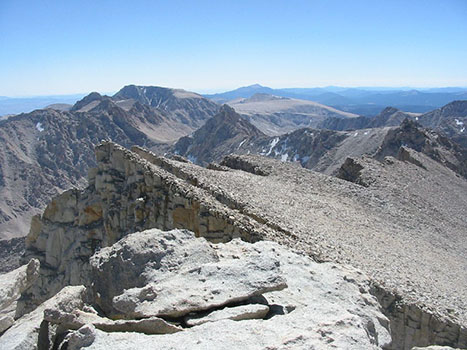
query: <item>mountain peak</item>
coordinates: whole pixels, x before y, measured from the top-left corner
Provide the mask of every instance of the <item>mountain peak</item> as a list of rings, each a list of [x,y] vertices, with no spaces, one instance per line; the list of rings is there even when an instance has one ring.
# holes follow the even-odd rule
[[[71,111],[78,111],[84,107],[89,105],[91,103],[95,102],[95,105],[97,105],[97,101],[101,101],[105,98],[103,96],[97,92],[91,92],[91,93],[75,103],[71,109]]]

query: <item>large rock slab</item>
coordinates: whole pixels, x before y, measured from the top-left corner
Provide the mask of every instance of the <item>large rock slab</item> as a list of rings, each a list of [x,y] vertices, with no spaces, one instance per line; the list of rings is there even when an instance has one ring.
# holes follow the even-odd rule
[[[239,239],[226,244],[210,244],[220,261],[182,270],[176,274],[168,272],[163,279],[151,282],[149,289],[137,288],[130,290],[114,299],[126,297],[129,305],[133,305],[126,315],[145,316],[157,312],[169,313],[190,308],[190,303],[205,302],[198,294],[205,295],[203,288],[211,289],[211,297],[216,298],[212,291],[220,290],[222,295],[229,287],[244,288],[243,284],[247,276],[255,281],[254,274],[267,276],[270,268],[281,277],[288,287],[280,290],[264,292],[261,298],[254,298],[244,301],[245,305],[236,307],[255,307],[248,302],[263,302],[270,310],[266,318],[244,320],[240,322],[228,319],[213,319],[209,322],[172,334],[150,335],[133,332],[105,332],[92,325],[86,325],[68,335],[61,346],[71,350],[86,346],[87,350],[110,348],[114,350],[133,348],[144,349],[162,348],[167,349],[300,349],[383,349],[391,342],[388,319],[383,315],[376,299],[370,293],[370,282],[366,276],[353,268],[331,263],[316,263],[308,257],[300,255],[272,242],[245,243]],[[233,278],[240,269],[245,277],[234,283]],[[208,310],[209,315],[221,314],[224,310]],[[157,298],[161,298],[163,307],[154,305]],[[169,300],[176,301],[175,308],[167,304]],[[207,276],[208,271],[210,276],[204,282],[199,279]],[[223,287],[221,281],[223,275],[227,287]],[[177,304],[184,299],[187,305]],[[216,284],[210,284],[208,279],[213,279]],[[197,317],[191,313],[190,318]]]
[[[92,288],[95,292],[97,304],[107,313],[112,313],[112,301],[115,296],[122,294],[124,290],[136,287],[143,287],[148,283],[169,272],[175,272],[186,267],[198,266],[204,263],[218,261],[219,259],[215,251],[205,239],[196,239],[191,231],[183,230],[163,231],[156,229],[152,229],[128,235],[110,247],[103,248],[91,257],[90,261],[93,284]]]
[[[195,326],[203,324],[209,322],[214,322],[227,319],[232,320],[238,321],[250,319],[261,319],[265,317],[270,310],[269,306],[260,304],[250,304],[233,307],[227,307],[223,309],[214,311],[206,315],[203,315],[199,317],[187,316],[185,319],[186,324],[189,326]]]
[[[280,274],[280,264],[277,259],[269,255],[262,255],[254,259],[227,259],[218,262],[204,264],[175,274],[173,273],[162,277],[159,281],[151,283],[144,287],[126,290],[123,294],[114,298],[113,306],[127,317],[135,318],[156,316],[179,317],[195,311],[200,311],[220,307],[227,304],[242,301],[254,296],[260,295],[267,292],[286,288],[287,284]]]
[[[60,325],[62,328],[76,330],[87,324],[92,325],[96,328],[108,332],[135,332],[149,334],[169,334],[178,332],[183,330],[183,329],[160,318],[155,317],[138,320],[114,320],[98,316],[96,313],[82,311],[78,309],[71,312],[64,312],[59,309],[46,309],[44,312],[44,320],[54,324]]]

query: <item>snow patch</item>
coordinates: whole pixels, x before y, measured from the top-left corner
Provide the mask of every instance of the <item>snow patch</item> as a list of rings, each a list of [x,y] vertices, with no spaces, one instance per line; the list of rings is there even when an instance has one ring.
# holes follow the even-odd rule
[[[358,136],[358,132],[355,132],[354,137]]]
[[[462,133],[465,131],[465,127],[462,127],[460,130],[461,134]]]
[[[458,120],[459,119],[455,119],[456,125],[460,126],[464,124],[463,122]]]
[[[44,131],[45,130],[40,122],[37,122],[36,127],[36,129],[40,132]]]
[[[370,132],[366,131],[365,130],[364,135],[368,135],[368,133]]]
[[[190,162],[195,163],[197,162],[197,157],[191,156],[193,155],[188,155],[187,158]]]
[[[244,144],[247,139],[244,140],[238,145],[237,149],[238,149]]]
[[[282,162],[286,162],[288,159],[288,154],[286,154],[288,153],[284,154],[281,156],[281,160]]]
[[[266,155],[267,156],[269,156],[272,151],[272,149],[276,146],[279,141],[279,137],[275,138],[271,141],[270,148]]]

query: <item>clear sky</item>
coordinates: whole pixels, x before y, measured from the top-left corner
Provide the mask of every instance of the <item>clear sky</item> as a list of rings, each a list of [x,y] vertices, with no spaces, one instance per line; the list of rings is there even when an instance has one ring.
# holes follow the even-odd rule
[[[204,1],[72,0],[0,0],[0,95],[9,96],[76,93],[93,91],[106,92],[115,91],[127,84],[139,84],[178,87],[201,92],[226,90],[256,83],[272,87],[359,86],[467,86],[467,0],[324,0]]]

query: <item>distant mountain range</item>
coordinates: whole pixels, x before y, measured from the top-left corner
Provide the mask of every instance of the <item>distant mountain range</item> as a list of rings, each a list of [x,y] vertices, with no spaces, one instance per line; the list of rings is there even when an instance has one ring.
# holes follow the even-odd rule
[[[467,99],[467,88],[458,88],[454,87],[450,88],[414,89],[408,90],[404,89],[366,88],[341,88],[337,87],[319,88],[294,88],[274,89],[257,84],[222,93],[203,95],[219,103],[225,103],[240,98],[249,98],[255,94],[260,93],[269,94],[282,97],[314,101],[343,111],[366,116],[372,116],[376,115],[386,107],[391,106],[407,112],[423,113],[440,107],[455,100],[463,100]]]

